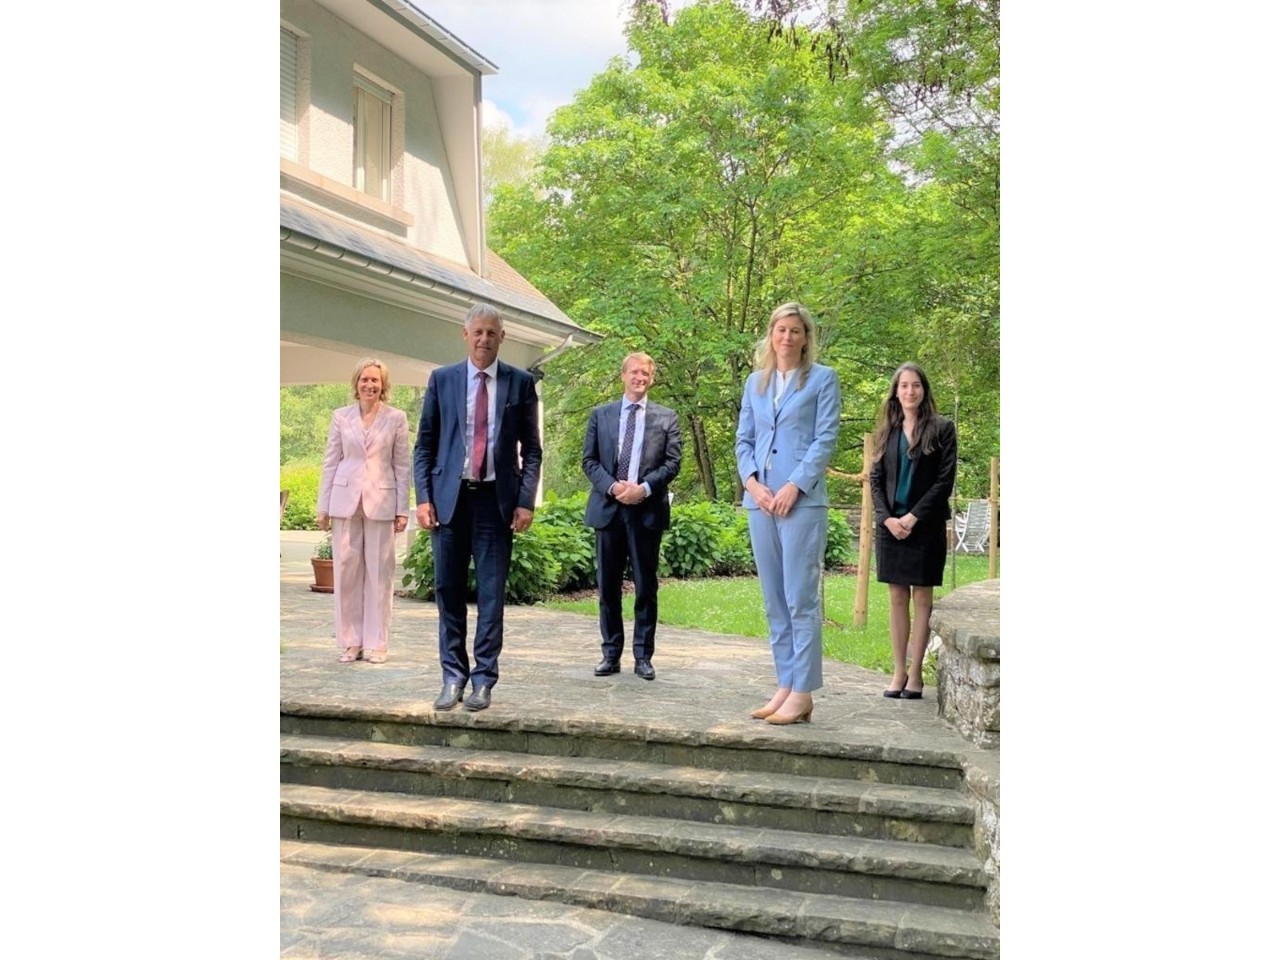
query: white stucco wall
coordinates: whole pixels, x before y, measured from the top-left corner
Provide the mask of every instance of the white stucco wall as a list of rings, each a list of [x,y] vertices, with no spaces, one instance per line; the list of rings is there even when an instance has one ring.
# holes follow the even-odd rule
[[[353,78],[357,66],[398,94],[392,109],[402,108],[392,127],[403,132],[402,142],[393,132],[393,169],[390,203],[414,217],[413,225],[399,235],[417,248],[464,265],[468,262],[455,193],[443,143],[433,83],[426,75],[310,0],[281,0],[281,19],[308,34],[309,79],[307,100],[300,112],[301,137],[306,143],[306,153],[300,158],[310,170],[345,185],[353,185]]]

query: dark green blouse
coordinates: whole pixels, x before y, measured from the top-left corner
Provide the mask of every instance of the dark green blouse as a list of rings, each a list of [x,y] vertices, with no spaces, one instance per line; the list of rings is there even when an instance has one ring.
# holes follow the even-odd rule
[[[899,431],[898,455],[899,459],[898,465],[897,482],[892,511],[893,516],[898,517],[905,516],[909,511],[910,505],[908,499],[915,466],[915,461],[908,456],[908,443],[904,431]]]

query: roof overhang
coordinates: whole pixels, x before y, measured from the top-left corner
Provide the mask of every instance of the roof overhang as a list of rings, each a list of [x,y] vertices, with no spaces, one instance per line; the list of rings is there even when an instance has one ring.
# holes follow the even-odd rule
[[[316,0],[320,5],[428,75],[434,77],[492,75],[498,72],[497,66],[467,45],[407,0]]]

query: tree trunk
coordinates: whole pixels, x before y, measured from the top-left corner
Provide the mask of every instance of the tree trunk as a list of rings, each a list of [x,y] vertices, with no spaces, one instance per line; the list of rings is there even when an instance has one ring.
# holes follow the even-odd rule
[[[690,414],[690,428],[693,440],[695,457],[701,482],[708,500],[713,501],[717,500],[715,477],[702,419],[697,414]]]

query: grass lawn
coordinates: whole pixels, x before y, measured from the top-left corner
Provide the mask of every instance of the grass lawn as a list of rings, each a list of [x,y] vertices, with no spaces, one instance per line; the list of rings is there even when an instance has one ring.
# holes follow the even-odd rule
[[[719,633],[766,638],[768,634],[758,582],[755,577],[688,580],[664,579],[659,592],[659,619],[661,624],[697,628]],[[829,574],[824,579],[826,622],[823,629],[824,654],[829,657],[887,673],[892,672],[892,657],[888,631],[888,587],[875,581],[874,569],[869,587],[867,625],[861,629],[853,626],[856,576]],[[988,578],[988,558],[984,555],[962,555],[954,557],[957,587]],[[597,617],[599,611],[595,598],[583,600],[545,602],[547,608]],[[935,600],[951,591],[951,557],[941,587],[934,589]],[[628,625],[633,615],[633,596],[624,595],[623,606]],[[936,683],[931,657],[926,664],[926,683]]]

